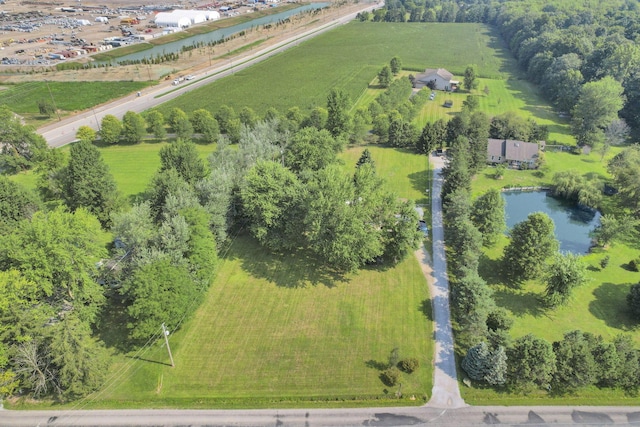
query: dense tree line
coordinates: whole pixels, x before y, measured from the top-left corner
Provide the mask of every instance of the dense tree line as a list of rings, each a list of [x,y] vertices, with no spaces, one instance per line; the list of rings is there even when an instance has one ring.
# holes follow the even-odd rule
[[[640,33],[640,10],[635,2],[621,0],[604,3],[591,1],[579,4],[558,1],[542,3],[513,1],[469,0],[460,2],[448,0],[387,1],[385,7],[370,14],[361,14],[359,19],[392,22],[480,22],[496,26],[527,77],[536,84],[557,109],[570,115],[574,134],[579,144],[599,145],[608,142],[606,130],[618,115],[626,121],[637,136],[640,131],[640,50],[636,42]]]

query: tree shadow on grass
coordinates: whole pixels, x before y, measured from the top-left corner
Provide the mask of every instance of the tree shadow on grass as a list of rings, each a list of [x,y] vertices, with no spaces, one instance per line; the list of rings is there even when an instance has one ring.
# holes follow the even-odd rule
[[[505,287],[501,287],[498,289],[494,290],[494,299],[497,305],[505,308],[509,310],[517,316],[521,317],[525,315],[530,315],[534,317],[539,317],[546,315],[545,306],[538,293],[530,292],[525,292],[512,289]]]
[[[420,303],[419,310],[429,321],[434,321],[433,316],[431,299],[425,299]]]
[[[120,299],[116,296],[109,298],[108,303],[101,312],[99,320],[100,327],[99,330],[99,338],[103,341],[107,348],[114,348],[122,352],[126,352],[132,349],[134,345],[128,339],[129,332],[127,328],[127,324],[130,319],[127,313],[127,305]]]
[[[331,288],[346,280],[342,273],[320,263],[313,253],[305,250],[295,250],[285,254],[276,254],[263,247],[255,240],[249,236],[242,237],[246,244],[241,245],[232,245],[225,258],[230,259],[240,259],[243,269],[255,277],[265,279],[280,287],[293,288],[305,287],[309,284],[314,286],[323,285]]]
[[[371,359],[367,361],[366,360],[365,365],[369,368],[374,369],[379,371],[383,371],[389,367],[388,361],[382,362]]]
[[[429,200],[426,196],[427,182],[427,172],[426,171],[422,172],[418,172],[407,175],[410,181],[413,188],[418,191],[425,196],[418,199],[414,202],[419,205],[427,205]],[[428,160],[425,155],[425,162],[429,161]]]
[[[502,263],[500,259],[496,259],[494,260],[487,257],[486,255],[482,254],[479,260],[478,272],[481,277],[485,280],[488,285],[493,285],[506,283],[504,277],[503,279]]]
[[[589,303],[589,311],[595,317],[604,321],[607,326],[624,331],[628,331],[637,330],[639,327],[638,323],[631,317],[627,307],[626,296],[629,292],[630,288],[630,284],[617,284],[605,282],[595,289],[592,294],[597,298]]]

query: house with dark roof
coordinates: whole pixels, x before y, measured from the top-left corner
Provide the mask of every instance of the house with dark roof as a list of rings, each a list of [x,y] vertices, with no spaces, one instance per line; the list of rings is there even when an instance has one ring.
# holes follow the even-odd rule
[[[540,156],[540,151],[544,149],[545,144],[543,140],[539,143],[530,143],[516,140],[488,139],[487,154],[487,162],[491,164],[497,164],[506,163],[509,167],[533,169],[537,167],[537,163]]]
[[[425,71],[416,75],[413,83],[415,88],[421,88],[425,86],[429,86],[437,90],[452,90],[454,85],[460,84],[458,81],[453,80],[453,74],[442,68],[437,69],[425,69]]]

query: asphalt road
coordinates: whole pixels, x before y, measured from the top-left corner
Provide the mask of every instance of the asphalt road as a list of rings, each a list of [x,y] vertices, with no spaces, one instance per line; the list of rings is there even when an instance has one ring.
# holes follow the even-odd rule
[[[372,4],[367,2],[362,4],[362,8],[357,12],[353,12],[276,44],[257,51],[249,55],[231,59],[222,66],[213,67],[195,75],[195,79],[191,81],[185,81],[174,87],[170,81],[164,81],[160,85],[144,90],[139,98],[135,93],[123,98],[67,118],[38,129],[39,133],[45,138],[50,147],[60,147],[74,141],[76,132],[79,127],[85,125],[99,131],[99,124],[105,115],[110,114],[121,119],[127,111],[141,112],[157,106],[190,91],[232,74],[257,63],[297,45],[301,42],[341,25],[345,24],[354,19],[358,12],[382,7],[383,3]]]
[[[26,412],[6,411],[0,412],[0,427],[40,426],[94,426],[98,427],[115,426],[209,426],[302,426],[306,427],[321,426],[445,426],[477,426],[493,424],[540,426],[561,426],[578,425],[601,426],[611,424],[633,426],[640,426],[640,407],[467,407],[453,409],[441,409],[425,407],[392,408],[265,410],[118,410],[78,411],[32,411]]]

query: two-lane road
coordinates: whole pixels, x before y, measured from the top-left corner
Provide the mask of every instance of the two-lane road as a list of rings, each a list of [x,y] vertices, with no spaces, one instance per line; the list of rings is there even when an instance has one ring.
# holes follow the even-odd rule
[[[190,91],[246,68],[297,45],[302,42],[325,32],[339,25],[345,24],[354,19],[358,12],[372,10],[383,5],[383,3],[362,3],[362,8],[355,12],[352,12],[316,27],[243,57],[233,58],[223,65],[207,69],[196,75],[194,81],[185,81],[174,87],[170,82],[163,82],[159,85],[143,91],[139,97],[135,93],[101,106],[64,119],[41,128],[37,130],[47,141],[50,147],[59,147],[74,141],[77,129],[81,126],[87,126],[99,131],[99,124],[104,116],[110,114],[122,118],[127,111],[141,112],[157,106]]]

